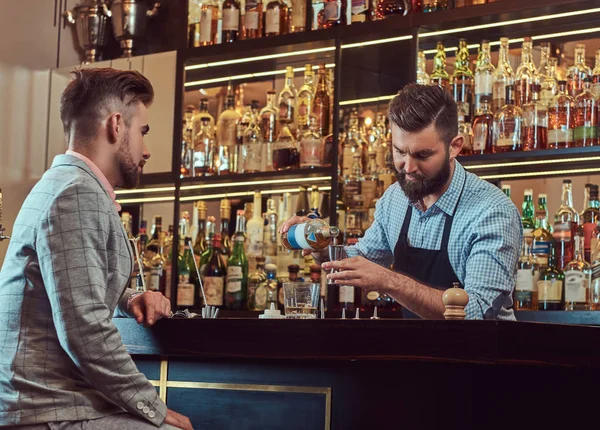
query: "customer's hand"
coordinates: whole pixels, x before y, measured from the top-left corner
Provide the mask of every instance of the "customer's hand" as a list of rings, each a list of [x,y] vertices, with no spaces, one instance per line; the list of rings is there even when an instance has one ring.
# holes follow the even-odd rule
[[[305,216],[301,217],[296,215],[294,215],[282,224],[279,231],[280,234],[287,232],[291,226],[309,221],[311,219]],[[328,253],[327,249],[319,251],[303,250],[302,254],[303,256],[312,255],[318,265],[323,262],[328,260]]]
[[[129,306],[129,310],[139,324],[143,323],[148,326],[152,326],[158,319],[165,317],[169,317],[171,310],[170,300],[163,296],[161,293],[152,291],[147,291],[133,298]]]
[[[189,419],[189,418],[176,412],[172,410],[168,409],[166,418],[164,423],[175,427],[184,430],[193,430],[193,428]]]

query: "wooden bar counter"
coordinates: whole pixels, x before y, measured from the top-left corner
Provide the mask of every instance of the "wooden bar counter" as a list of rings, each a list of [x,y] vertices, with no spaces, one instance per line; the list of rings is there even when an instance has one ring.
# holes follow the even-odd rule
[[[594,422],[594,413],[597,402],[595,392],[600,382],[600,327],[520,322],[401,320],[386,319],[372,320],[269,320],[224,318],[215,320],[162,319],[152,328],[141,327],[132,319],[114,319],[124,343],[140,369],[155,385],[169,407],[189,416],[196,429],[326,429],[343,430],[453,428],[472,429],[556,428],[563,419],[570,429],[575,425]]]

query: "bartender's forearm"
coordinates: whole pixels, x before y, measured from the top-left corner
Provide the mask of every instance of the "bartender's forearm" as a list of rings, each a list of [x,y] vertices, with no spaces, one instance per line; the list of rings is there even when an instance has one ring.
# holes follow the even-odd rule
[[[411,278],[398,273],[390,272],[391,276],[387,276],[384,289],[386,293],[403,306],[420,317],[426,319],[443,319],[443,314],[445,310],[442,300],[443,291],[432,288],[422,284]]]

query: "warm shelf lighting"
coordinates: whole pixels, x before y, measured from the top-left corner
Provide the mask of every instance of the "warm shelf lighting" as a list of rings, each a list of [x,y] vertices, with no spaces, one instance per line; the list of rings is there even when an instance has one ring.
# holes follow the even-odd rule
[[[479,30],[483,29],[508,26],[526,23],[543,21],[569,17],[592,14],[600,12],[600,8],[588,9],[540,16],[534,17],[511,20],[471,26],[430,32],[419,34],[419,38],[425,38],[450,34]],[[570,34],[573,32],[565,32]]]
[[[192,201],[203,200],[218,199],[235,197],[252,196],[254,195],[254,191],[247,191],[245,192],[224,193],[218,194],[213,194],[181,197],[179,201]],[[288,193],[296,193],[299,191],[298,188],[288,188],[290,189],[267,190],[261,190],[260,193],[267,195],[279,194]],[[323,187],[319,187],[319,191],[330,191],[332,187],[328,186]]]
[[[508,167],[523,166],[528,166],[546,164],[556,164],[570,162],[568,163],[577,162],[581,162],[600,161],[600,156],[596,156],[592,157],[585,157],[562,159],[539,160],[511,162],[490,164],[485,164],[465,166],[466,170],[474,170],[487,169]]]
[[[186,191],[200,189],[206,189],[217,188],[225,186],[230,187],[238,187],[245,186],[249,187],[261,185],[268,185],[274,183],[281,184],[302,183],[326,181],[330,181],[333,177],[329,176],[323,176],[321,177],[315,177],[311,178],[309,177],[281,179],[273,178],[274,179],[252,181],[225,183],[204,184],[183,186],[181,188],[182,191]]]
[[[175,186],[171,186],[169,187],[146,188],[135,189],[129,190],[124,189],[122,190],[116,190],[115,193],[116,195],[127,194],[132,194],[151,193],[166,192],[170,192],[175,191]]]
[[[600,168],[589,168],[585,169],[560,170],[548,171],[531,172],[519,173],[508,174],[490,175],[482,175],[478,177],[485,180],[490,179],[504,179],[515,178],[536,177],[543,176],[564,175],[577,174],[592,173],[596,173],[600,172]]]
[[[197,81],[188,82],[184,83],[184,87],[213,84],[222,82],[226,82],[238,80],[244,80],[253,78],[277,75],[286,73],[285,69],[279,70],[253,73],[241,75],[228,76]],[[324,66],[328,69],[335,68],[335,63],[329,63]],[[304,71],[306,69],[303,67],[294,68],[295,73]],[[313,66],[313,70],[318,70],[319,65]]]
[[[176,197],[172,196],[169,196],[165,197],[153,197],[134,199],[136,198],[130,199],[116,199],[117,203],[122,204],[144,203],[161,202],[165,202],[174,201]]]
[[[191,65],[185,67],[186,71],[206,68],[211,67],[217,67],[236,64],[259,61],[297,56],[333,51],[336,49],[334,45],[331,47],[317,48],[313,49],[265,55],[252,57],[248,57],[229,60]]]
[[[365,103],[371,103],[380,101],[384,101],[391,100],[396,94],[392,95],[390,95],[375,97],[359,99],[340,101],[339,104],[341,106],[356,104]]]
[[[369,41],[354,43],[347,44],[341,45],[341,49],[346,49],[362,47],[381,44],[402,41],[406,40],[410,40],[414,37],[411,35],[407,35],[405,36],[401,36],[389,38],[373,40]]]

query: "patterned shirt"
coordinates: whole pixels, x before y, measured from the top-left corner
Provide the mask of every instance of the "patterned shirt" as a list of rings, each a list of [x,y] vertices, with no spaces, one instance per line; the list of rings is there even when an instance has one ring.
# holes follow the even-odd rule
[[[449,187],[436,203],[423,212],[407,198],[397,182],[390,186],[377,203],[373,224],[355,246],[346,248],[349,256],[360,255],[384,267],[389,267],[394,261],[394,251],[409,203],[413,209],[408,234],[408,240],[411,247],[440,250],[446,214],[451,215],[457,207],[449,239],[448,250],[450,263],[465,290],[469,295],[469,302],[465,310],[468,319],[486,319],[515,320],[512,308],[512,295],[516,282],[516,271],[522,240],[522,226],[519,212],[513,203],[500,189],[468,172],[456,161],[454,174]],[[464,182],[463,196],[458,200]]]

